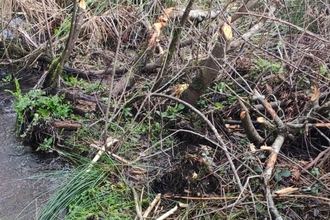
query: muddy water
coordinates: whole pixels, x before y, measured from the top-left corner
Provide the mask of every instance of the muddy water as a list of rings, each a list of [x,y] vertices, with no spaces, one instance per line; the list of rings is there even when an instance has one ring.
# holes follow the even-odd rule
[[[13,129],[16,117],[13,108],[13,103],[14,99],[8,93],[3,90],[8,89],[15,89],[13,83],[3,83],[1,80],[0,85],[0,220],[13,220],[17,219],[24,220],[31,220],[35,219],[38,212],[44,203],[59,183],[59,179],[53,173],[58,173],[58,169],[62,170],[64,166],[57,163],[58,158],[54,157],[45,158],[32,152],[28,146],[21,146],[13,133]],[[39,76],[23,76],[20,81],[23,91],[26,91],[33,86]],[[8,72],[0,71],[0,78]]]

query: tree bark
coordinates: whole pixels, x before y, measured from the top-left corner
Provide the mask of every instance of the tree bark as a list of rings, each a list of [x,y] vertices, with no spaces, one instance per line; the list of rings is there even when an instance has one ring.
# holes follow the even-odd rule
[[[217,76],[222,64],[226,54],[228,48],[230,43],[230,39],[226,39],[226,37],[222,34],[220,34],[211,54],[204,62],[203,67],[199,71],[194,79],[187,89],[182,93],[180,98],[184,101],[190,103],[188,104],[194,105],[198,99],[204,92],[214,80]]]
[[[217,76],[222,65],[231,40],[231,28],[226,21],[222,24],[221,33],[219,36],[218,40],[210,56],[206,59],[205,63],[202,68],[197,74],[197,75],[187,89],[182,93],[180,98],[184,101],[190,103],[188,104],[194,105],[198,99],[210,85],[214,80]],[[255,6],[260,0],[249,0],[237,11],[240,13],[235,13],[232,17],[228,19],[229,23],[234,21],[243,16],[240,12],[247,12],[251,8]]]
[[[43,84],[43,88],[50,91],[56,89],[58,86],[59,79],[63,69],[63,67],[72,50],[74,46],[74,43],[78,37],[82,23],[86,6],[84,0],[80,0],[79,4],[75,1],[74,0],[74,5],[69,37],[66,43],[66,46],[63,52],[60,57],[53,60],[51,64],[47,75]]]

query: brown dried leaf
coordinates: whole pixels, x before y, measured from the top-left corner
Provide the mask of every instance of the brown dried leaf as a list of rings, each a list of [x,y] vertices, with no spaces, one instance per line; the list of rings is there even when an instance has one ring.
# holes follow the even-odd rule
[[[295,181],[299,180],[300,178],[301,173],[301,169],[297,166],[295,166],[290,169],[291,174],[291,178]]]

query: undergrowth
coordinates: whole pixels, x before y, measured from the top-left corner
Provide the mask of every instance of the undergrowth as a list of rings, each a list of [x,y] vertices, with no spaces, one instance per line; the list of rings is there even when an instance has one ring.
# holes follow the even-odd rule
[[[42,220],[46,219],[53,220],[61,218],[68,219],[95,219],[99,218],[110,219],[133,219],[132,216],[134,208],[134,204],[131,197],[130,189],[124,181],[119,179],[116,173],[115,165],[109,160],[107,160],[107,164],[102,166],[96,165],[91,168],[76,168],[73,172],[72,170],[69,178],[63,184],[60,188],[48,201],[45,205],[45,207],[38,216],[38,219]]]
[[[261,1],[246,13],[241,10],[245,17],[224,27],[233,31],[232,46],[240,40],[240,45],[230,49],[223,60],[209,59],[201,60],[211,55],[213,47],[218,45],[219,28],[230,13],[237,11],[243,1],[230,2],[223,8],[223,1],[213,1],[211,5],[201,1],[195,1],[195,7],[200,6],[204,12],[217,11],[218,17],[212,19],[205,17],[192,18],[183,25],[176,22],[182,18],[169,19],[163,13],[166,7],[177,6],[178,2],[150,1],[103,1],[96,5],[94,1],[86,1],[89,7],[79,39],[68,63],[78,69],[66,68],[60,82],[66,88],[60,91],[68,95],[47,94],[41,89],[32,90],[23,95],[15,78],[16,91],[10,91],[16,98],[15,108],[22,137],[29,137],[39,144],[39,150],[69,151],[85,156],[89,160],[72,159],[82,167],[73,171],[68,181],[53,195],[40,213],[38,219],[115,219],[156,218],[171,210],[173,219],[265,219],[272,218],[269,213],[278,210],[283,217],[289,219],[303,219],[315,217],[326,219],[330,216],[328,208],[329,194],[329,102],[329,56],[330,46],[328,37],[329,5],[324,2],[294,0],[275,4]],[[219,72],[193,106],[182,101],[180,95],[202,70],[219,68]],[[69,7],[58,11],[61,15],[52,24],[51,28],[56,36],[49,45],[57,56],[61,53],[69,30]],[[169,46],[173,42],[172,35],[182,29],[180,43],[172,53],[173,59],[169,60],[167,54]],[[141,217],[157,193],[161,193],[161,198],[153,208],[154,212],[147,217]],[[166,23],[168,19],[167,25],[158,33],[150,29],[156,20]],[[146,46],[152,33],[160,34],[152,47]],[[242,33],[250,31],[252,36],[243,39]],[[63,127],[54,127],[53,121],[64,123]],[[44,18],[39,14],[39,24],[43,24]],[[269,175],[264,175],[269,168],[274,168]],[[214,63],[211,68],[202,62]],[[24,13],[28,7],[19,6]],[[283,193],[281,189],[296,190]],[[284,138],[281,147],[274,149]],[[46,36],[46,32],[40,32],[40,36]],[[252,32],[254,28],[259,28],[257,33]],[[60,5],[69,5],[63,0]],[[257,136],[258,141],[253,140],[253,135]]]

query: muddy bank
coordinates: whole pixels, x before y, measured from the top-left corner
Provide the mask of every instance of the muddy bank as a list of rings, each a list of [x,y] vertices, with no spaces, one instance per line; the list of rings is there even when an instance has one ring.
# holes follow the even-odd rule
[[[0,176],[1,180],[0,185],[0,220],[24,219],[28,220],[35,219],[37,213],[39,212],[42,205],[57,187],[61,181],[58,173],[66,170],[66,164],[57,157],[40,155],[33,153],[29,147],[21,145],[13,133],[16,116],[13,109],[14,98],[8,93],[4,89],[14,89],[14,85],[11,83],[0,82],[0,171]],[[33,86],[39,76],[30,76],[26,75],[21,77],[20,81],[23,91],[26,91]]]

